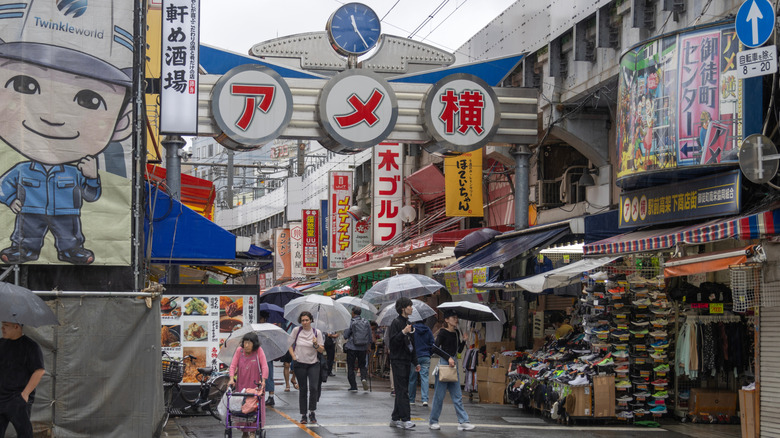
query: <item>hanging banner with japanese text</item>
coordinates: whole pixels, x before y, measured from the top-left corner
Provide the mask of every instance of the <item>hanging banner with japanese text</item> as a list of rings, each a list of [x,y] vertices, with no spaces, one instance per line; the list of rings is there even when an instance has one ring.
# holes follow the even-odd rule
[[[479,217],[483,216],[482,171],[482,148],[478,150],[460,155],[456,157],[449,157],[444,159],[445,181],[445,207],[447,216],[456,216]]]
[[[274,276],[277,281],[289,280],[292,274],[290,240],[290,230],[280,228],[275,230],[274,261]]]
[[[298,221],[294,222],[289,222],[291,255],[291,277],[294,279],[299,279],[304,278],[303,265],[303,227],[301,222]]]
[[[163,0],[162,20],[160,106],[161,104],[160,125],[160,133],[197,135],[197,126],[199,67],[199,34],[200,0]]]
[[[319,210],[312,209],[302,210],[303,224],[303,273],[305,276],[316,275],[319,273],[320,258],[320,245]]]
[[[373,147],[372,171],[373,179],[373,203],[371,211],[372,215],[373,244],[378,246],[388,243],[400,234],[402,229],[402,218],[400,211],[403,201],[403,186],[402,182],[403,162],[403,145],[395,143],[383,143]]]
[[[343,268],[343,262],[352,255],[353,251],[352,232],[351,234],[352,220],[348,210],[352,206],[353,176],[352,171],[329,171],[329,178],[329,248],[329,268]]]

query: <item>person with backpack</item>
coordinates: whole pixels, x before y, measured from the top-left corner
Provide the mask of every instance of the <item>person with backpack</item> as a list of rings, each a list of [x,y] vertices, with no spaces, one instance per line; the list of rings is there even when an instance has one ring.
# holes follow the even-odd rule
[[[431,351],[435,340],[432,332],[428,326],[422,321],[417,321],[414,325],[414,336],[418,362],[420,366],[420,372],[415,371],[415,367],[411,368],[409,380],[409,395],[410,405],[415,403],[417,377],[419,374],[421,386],[421,398],[422,406],[427,407],[429,398],[429,370],[431,355]]]
[[[367,353],[374,340],[371,328],[370,323],[361,316],[362,312],[360,308],[356,307],[352,309],[352,319],[349,327],[342,334],[347,341],[344,347],[347,356],[347,375],[350,386],[349,392],[357,392],[355,369],[356,365],[360,370],[360,375],[363,389],[368,390],[367,378],[368,374],[367,367]]]

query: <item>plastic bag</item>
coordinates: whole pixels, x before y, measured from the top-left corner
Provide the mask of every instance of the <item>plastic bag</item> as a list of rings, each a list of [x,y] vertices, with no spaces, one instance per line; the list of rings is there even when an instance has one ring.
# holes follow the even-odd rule
[[[225,419],[227,415],[228,405],[228,399],[230,404],[230,410],[233,412],[241,412],[243,403],[244,402],[243,397],[235,397],[231,396],[231,392],[227,391],[223,396],[218,406],[217,410],[219,415],[222,420],[226,420]]]

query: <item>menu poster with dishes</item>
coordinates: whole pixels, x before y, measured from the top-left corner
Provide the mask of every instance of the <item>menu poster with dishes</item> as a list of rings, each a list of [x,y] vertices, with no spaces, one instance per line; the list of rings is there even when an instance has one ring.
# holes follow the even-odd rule
[[[165,296],[161,301],[161,340],[162,348],[170,357],[179,359],[190,355],[195,357],[194,363],[187,359],[183,383],[196,383],[197,368],[209,366],[220,367],[217,356],[222,345],[232,332],[241,328],[246,324],[256,322],[257,315],[255,295],[242,296],[220,295],[185,296]]]

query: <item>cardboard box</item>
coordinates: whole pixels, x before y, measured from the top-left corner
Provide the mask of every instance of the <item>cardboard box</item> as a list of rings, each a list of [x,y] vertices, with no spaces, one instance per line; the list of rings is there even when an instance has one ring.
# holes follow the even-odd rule
[[[488,399],[488,403],[495,404],[504,404],[504,396],[507,385],[502,382],[488,382],[484,385],[487,387]]]
[[[575,406],[573,411],[568,413],[569,416],[576,417],[589,417],[592,415],[591,396],[592,389],[590,385],[582,386],[571,387],[571,392],[569,393],[575,397]]]
[[[507,370],[506,368],[488,368],[488,376],[487,381],[491,383],[499,383],[504,384],[506,380]]]
[[[514,358],[514,357],[507,356],[503,355],[498,355],[500,356],[497,356],[498,361],[498,366],[502,368],[506,368],[509,369]]]
[[[489,367],[485,366],[477,366],[477,381],[480,382],[487,382],[488,380],[488,373]]]
[[[616,415],[615,408],[616,391],[615,386],[615,376],[593,376],[593,416],[598,418],[607,417],[613,417]]]
[[[749,391],[741,390],[739,392],[740,419],[742,434],[742,438],[754,438],[758,437],[757,425],[759,424],[759,410],[757,404],[757,392],[754,390]]]
[[[728,415],[736,415],[737,401],[737,393],[723,390],[715,390],[709,389],[695,388],[691,390],[691,398],[692,408],[690,412],[693,415],[719,415],[723,414]]]
[[[478,381],[477,386],[477,390],[480,403],[489,403],[489,399],[488,382],[486,381]]]
[[[501,342],[486,342],[485,347],[486,345],[486,353],[488,356],[493,353],[496,352],[501,352],[502,344]]]

